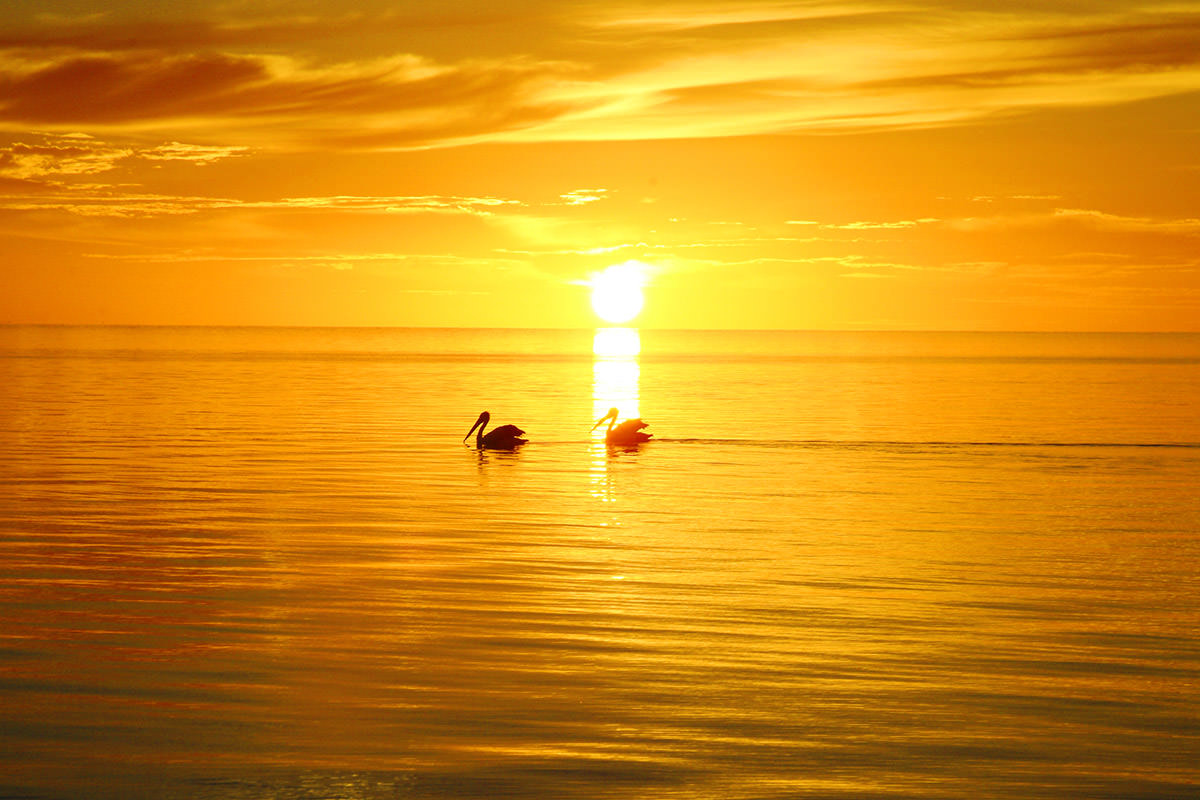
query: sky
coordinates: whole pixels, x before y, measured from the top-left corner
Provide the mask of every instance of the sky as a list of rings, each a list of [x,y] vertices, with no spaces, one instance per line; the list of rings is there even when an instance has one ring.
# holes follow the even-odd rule
[[[2,323],[586,327],[599,323],[588,301],[594,277],[612,265],[633,265],[644,284],[644,308],[632,324],[650,328],[1200,331],[1200,3],[974,0],[575,2],[568,0],[355,0],[175,0],[6,0],[0,9],[0,311]]]

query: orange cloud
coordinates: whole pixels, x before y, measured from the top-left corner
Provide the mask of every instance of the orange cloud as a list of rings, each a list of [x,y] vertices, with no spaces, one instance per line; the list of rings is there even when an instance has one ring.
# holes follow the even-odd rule
[[[114,144],[82,133],[62,136],[43,136],[34,141],[16,141],[0,147],[0,176],[27,181],[31,187],[37,185],[44,186],[47,177],[90,176],[109,171],[132,159],[142,159],[153,162],[181,161],[199,164],[210,164],[223,159],[247,154],[248,148],[189,144],[174,141],[149,147],[132,144]]]
[[[0,110],[0,120],[29,124],[103,124],[225,111],[237,108],[236,101],[251,87],[266,80],[266,66],[258,59],[220,54],[188,54],[177,56],[138,53],[132,54],[71,55],[32,67],[6,62],[0,69],[0,90],[5,100]]]
[[[12,178],[27,180],[49,175],[89,175],[110,170],[118,162],[131,156],[133,151],[128,148],[98,143],[87,137],[53,137],[35,143],[15,142],[0,149],[0,175]]]
[[[536,86],[559,67],[519,59],[497,62],[472,61],[442,67],[411,56],[331,66],[309,65],[290,57],[209,53],[132,52],[56,54],[48,60],[0,56],[0,123],[19,129],[28,125],[115,130],[134,126],[142,130],[206,130],[228,137],[255,137],[255,131],[275,130],[268,142],[334,142],[349,146],[409,146],[496,133],[524,126],[560,114],[580,104],[538,100]],[[255,130],[245,130],[247,119]]]
[[[971,3],[946,3],[934,15],[894,2],[805,4],[726,2],[566,11],[560,5],[535,3],[507,13],[464,15],[451,8],[430,11],[336,12],[308,17],[242,16],[225,21],[199,20],[128,22],[110,19],[28,24],[0,37],[0,125],[152,130],[177,140],[181,131],[205,132],[205,139],[266,146],[331,145],[349,148],[408,148],[493,140],[525,141],[723,136],[784,132],[940,125],[1047,106],[1115,103],[1200,90],[1200,11],[1076,4],[1070,14],[1049,8],[988,12]]]

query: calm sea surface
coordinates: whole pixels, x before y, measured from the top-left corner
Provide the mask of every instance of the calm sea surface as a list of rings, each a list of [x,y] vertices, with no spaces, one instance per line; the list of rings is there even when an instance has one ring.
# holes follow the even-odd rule
[[[0,798],[114,798],[1183,798],[1200,796],[1200,335],[658,332],[0,327]],[[648,421],[656,440],[634,451],[608,451],[590,426],[611,406]],[[531,443],[515,452],[479,452],[460,441],[482,410],[524,428]]]

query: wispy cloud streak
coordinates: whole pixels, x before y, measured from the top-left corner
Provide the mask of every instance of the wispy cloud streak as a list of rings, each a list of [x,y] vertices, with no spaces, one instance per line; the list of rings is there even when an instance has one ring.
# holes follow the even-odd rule
[[[519,201],[486,197],[422,196],[412,197],[351,197],[343,196],[286,198],[264,201],[248,201],[231,198],[192,196],[175,196],[119,190],[100,184],[78,184],[52,191],[24,194],[0,195],[0,210],[39,211],[61,211],[84,216],[109,216],[122,217],[194,214],[204,212],[235,210],[309,210],[413,214],[426,213],[489,216],[499,207],[522,205]]]
[[[939,125],[1057,105],[1108,104],[1200,90],[1200,11],[1184,6],[1073,4],[1071,15],[1047,8],[1003,11],[963,1],[923,10],[891,0],[856,3],[722,2],[580,9],[568,16],[559,5],[534,3],[505,15],[462,16],[451,12],[341,12],[321,17],[272,17],[120,24],[109,18],[29,24],[0,36],[0,126],[152,131],[181,142],[185,131],[204,132],[206,139],[273,146],[426,147],[479,141],[664,138]],[[360,54],[321,41],[379,40],[380,28],[395,34],[391,52],[375,44]],[[451,29],[463,45],[446,46]]]
[[[248,154],[249,149],[244,147],[188,144],[174,141],[148,147],[134,144],[116,144],[98,139],[86,134],[76,133],[56,136],[43,136],[32,140],[16,141],[0,147],[0,176],[33,181],[76,176],[89,176],[113,170],[123,162],[138,159],[154,162],[188,162],[201,165],[211,164],[224,159]]]

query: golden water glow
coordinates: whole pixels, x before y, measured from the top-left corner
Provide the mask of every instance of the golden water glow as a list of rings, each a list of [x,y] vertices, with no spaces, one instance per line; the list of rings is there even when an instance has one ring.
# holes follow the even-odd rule
[[[639,405],[639,390],[640,368],[638,357],[640,350],[640,333],[634,328],[603,328],[597,330],[594,338],[593,389],[593,411],[596,419],[602,416],[612,407],[619,408],[622,419],[640,416]],[[595,438],[603,441],[603,429],[595,429]]]
[[[639,405],[639,390],[640,366],[635,358],[597,360],[593,365],[594,371],[593,416],[598,419],[615,406],[620,412],[620,419],[634,418],[640,416]],[[603,442],[603,426],[593,431],[593,437]]]
[[[637,329],[622,327],[597,328],[594,338],[593,351],[597,359],[627,359],[639,356],[641,347],[640,335]]]
[[[591,385],[573,332],[230,328],[0,328],[0,682],[4,696],[0,777],[6,797],[515,797],[812,797],[1009,798],[1070,796],[1074,785],[1093,797],[1178,797],[1199,783],[1192,732],[1200,607],[1186,600],[1200,570],[1196,485],[1200,428],[1200,335],[755,334],[596,332]],[[611,406],[652,419],[657,443],[628,451],[589,438],[588,394],[597,418]],[[459,439],[482,409],[529,430],[531,445],[517,452],[477,451]]]

